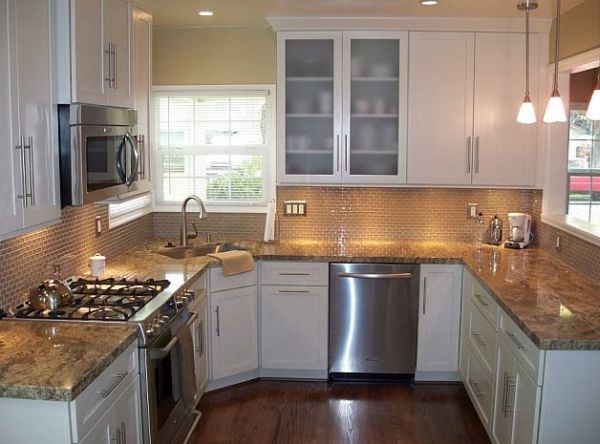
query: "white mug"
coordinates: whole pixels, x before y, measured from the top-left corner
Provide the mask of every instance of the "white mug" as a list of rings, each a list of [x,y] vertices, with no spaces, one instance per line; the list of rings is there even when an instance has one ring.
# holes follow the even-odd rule
[[[105,264],[106,258],[100,254],[96,254],[89,258],[88,265],[90,269],[91,276],[98,277],[103,275],[105,271]]]

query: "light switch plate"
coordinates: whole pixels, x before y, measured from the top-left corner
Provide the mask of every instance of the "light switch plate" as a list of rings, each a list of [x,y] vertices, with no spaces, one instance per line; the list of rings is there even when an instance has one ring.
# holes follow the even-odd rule
[[[284,201],[284,216],[306,216],[307,210],[307,202],[300,200],[292,200],[288,201]]]
[[[478,207],[478,203],[467,203],[467,217],[470,218],[477,218],[478,216],[479,211]]]

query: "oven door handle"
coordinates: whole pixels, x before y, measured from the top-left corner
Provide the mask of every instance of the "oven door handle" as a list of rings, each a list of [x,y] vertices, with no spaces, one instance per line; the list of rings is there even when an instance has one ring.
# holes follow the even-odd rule
[[[156,360],[161,359],[167,356],[171,351],[178,341],[178,336],[174,336],[165,347],[156,349],[150,349],[150,359],[152,360]]]
[[[197,313],[193,313],[186,323],[186,325],[190,326],[191,327],[194,322],[198,319],[199,315]]]
[[[123,136],[123,140],[130,145],[131,149],[131,175],[125,180],[126,186],[131,186],[133,182],[134,182],[138,175],[139,164],[140,158],[140,154],[137,145],[135,141],[129,132],[128,132]]]

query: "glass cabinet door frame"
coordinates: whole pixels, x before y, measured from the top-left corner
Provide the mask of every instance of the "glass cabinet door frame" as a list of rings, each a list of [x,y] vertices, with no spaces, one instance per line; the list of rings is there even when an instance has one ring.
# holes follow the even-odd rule
[[[343,88],[342,149],[342,182],[349,184],[405,184],[407,175],[406,167],[407,149],[407,118],[408,96],[408,31],[392,32],[383,31],[379,32],[369,31],[343,31],[343,77],[342,82]],[[351,60],[352,40],[398,40],[398,60],[399,65],[398,76],[398,134],[397,175],[361,175],[351,174],[351,164],[352,160],[351,151],[352,143],[350,129],[352,104],[351,89],[352,83]]]
[[[342,117],[342,32],[295,32],[290,32],[278,32],[277,37],[277,91],[277,183],[288,184],[304,184],[341,183],[341,151]],[[286,174],[286,95],[286,43],[290,40],[333,40],[333,46],[333,134],[333,157],[332,174],[315,175],[291,174]]]

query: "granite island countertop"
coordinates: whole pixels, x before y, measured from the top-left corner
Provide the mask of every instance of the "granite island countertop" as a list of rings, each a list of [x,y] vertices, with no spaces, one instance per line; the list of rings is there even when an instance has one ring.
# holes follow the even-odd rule
[[[258,242],[236,242],[240,247],[250,250],[257,260],[266,260],[328,262],[363,262],[439,264],[464,264],[480,282],[493,295],[500,306],[532,340],[542,350],[600,350],[600,281],[593,280],[538,248],[515,250],[486,245],[476,248],[472,243],[456,242],[404,242],[396,241],[326,242],[318,240],[298,240],[268,243]],[[145,277],[163,278],[171,280],[170,291],[176,291],[186,280],[200,276],[206,268],[219,265],[214,259],[203,257],[181,260],[172,259],[154,252],[165,242],[153,241],[110,262],[109,271],[136,270]]]
[[[130,325],[108,325],[96,323],[16,320],[2,319],[0,323],[0,397],[62,401],[70,401],[74,399],[131,344],[137,339],[137,329]]]

